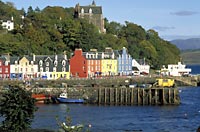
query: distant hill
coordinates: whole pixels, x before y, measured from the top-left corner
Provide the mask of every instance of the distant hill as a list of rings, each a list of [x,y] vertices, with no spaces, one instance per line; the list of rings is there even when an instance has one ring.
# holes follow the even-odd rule
[[[200,49],[200,38],[193,38],[189,39],[178,39],[170,41],[171,43],[175,45],[181,50],[185,50],[192,49],[190,50],[196,49]]]
[[[185,51],[182,51],[181,54],[182,60],[185,62],[183,63],[190,64],[200,64],[200,58],[199,60],[200,54],[200,50],[189,50]]]

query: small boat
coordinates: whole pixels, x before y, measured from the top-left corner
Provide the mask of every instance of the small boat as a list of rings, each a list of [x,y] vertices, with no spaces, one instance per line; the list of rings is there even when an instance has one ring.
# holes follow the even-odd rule
[[[55,99],[60,103],[83,103],[84,101],[84,99],[76,98],[69,98],[67,97],[67,93],[62,93],[59,95],[60,96]]]
[[[36,101],[36,103],[47,103],[51,98],[51,96],[50,95],[40,94],[32,94],[32,99],[33,97]]]

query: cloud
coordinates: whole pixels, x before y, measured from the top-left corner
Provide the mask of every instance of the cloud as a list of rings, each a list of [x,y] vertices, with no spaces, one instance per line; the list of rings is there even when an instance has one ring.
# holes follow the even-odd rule
[[[152,27],[152,28],[158,31],[164,31],[168,30],[175,29],[175,27],[166,27],[162,26],[164,27],[160,26],[156,26]]]
[[[171,15],[182,16],[189,16],[194,15],[199,13],[200,12],[190,11],[180,11],[176,12],[172,12],[170,13]]]

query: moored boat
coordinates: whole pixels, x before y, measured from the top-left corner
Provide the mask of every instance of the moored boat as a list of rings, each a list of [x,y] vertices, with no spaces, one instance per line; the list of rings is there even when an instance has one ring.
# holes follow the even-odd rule
[[[36,103],[44,103],[48,102],[51,98],[51,96],[50,95],[40,94],[32,94],[32,98],[36,99]]]
[[[84,99],[78,98],[68,98],[67,93],[62,93],[59,95],[60,96],[55,99],[60,103],[84,103]]]

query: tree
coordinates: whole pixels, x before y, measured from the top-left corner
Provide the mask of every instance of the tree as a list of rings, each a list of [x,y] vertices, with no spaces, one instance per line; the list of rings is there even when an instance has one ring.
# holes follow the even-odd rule
[[[2,129],[5,131],[9,131],[20,132],[26,130],[30,127],[32,120],[34,117],[34,113],[37,109],[35,105],[35,99],[32,98],[30,92],[25,90],[26,89],[21,88],[18,86],[10,86],[8,90],[4,93],[3,94],[0,100],[0,115],[4,117],[5,119],[3,122]]]

